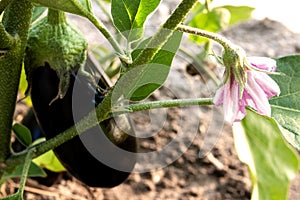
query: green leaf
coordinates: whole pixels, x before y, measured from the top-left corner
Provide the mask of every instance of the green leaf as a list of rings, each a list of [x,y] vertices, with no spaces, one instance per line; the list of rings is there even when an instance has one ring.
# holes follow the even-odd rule
[[[48,8],[44,7],[35,6],[33,12],[31,20],[31,22],[35,22],[46,10]]]
[[[57,158],[52,150],[49,151],[34,159],[33,160],[34,163],[42,167],[54,172],[59,172],[66,171],[66,169],[64,167]]]
[[[252,13],[255,8],[246,6],[234,6],[226,5],[228,6],[223,6],[219,8],[224,8],[228,10],[230,12],[231,16],[230,20],[229,25],[231,25],[250,19],[252,17]]]
[[[28,173],[28,177],[46,177],[47,175],[44,170],[37,165],[33,162],[31,162]],[[7,180],[5,179],[20,177],[22,176],[22,172],[24,165],[23,163],[22,165],[18,165],[11,173],[5,172],[3,175],[2,180]]]
[[[126,99],[133,101],[140,101],[146,98],[150,95],[164,83],[168,75],[173,58],[176,52],[179,47],[181,41],[182,33],[178,32],[174,32],[165,45],[156,54],[150,63],[140,66],[136,67],[123,75],[117,83],[114,90],[114,95],[118,96],[122,96]],[[133,58],[137,57],[137,56],[141,51],[146,44],[149,39],[143,42],[132,54]]]
[[[282,200],[287,198],[290,181],[295,177],[299,169],[299,159],[297,153],[291,149],[282,136],[282,134],[278,125],[274,119],[264,116],[262,116],[247,108],[247,116],[239,123],[234,123],[233,130],[236,149],[240,160],[248,165],[250,172],[252,183],[252,200],[262,200],[266,199],[273,200]]]
[[[142,37],[143,33],[143,31],[144,23],[149,14],[153,12],[159,4],[161,0],[112,0],[111,11],[113,20],[115,25],[122,34],[126,37],[129,42],[136,40]]]
[[[27,82],[25,70],[23,65],[22,68],[20,80],[19,89],[22,94],[25,94],[28,86],[28,82]],[[31,98],[25,98],[24,101],[29,107],[32,106]]]
[[[42,6],[67,12],[79,15],[84,16],[86,17],[87,13],[92,13],[90,0],[47,0],[30,0],[31,2],[39,4]]]
[[[300,55],[295,55],[293,56],[289,56],[277,59],[277,72],[281,72],[285,75],[270,75],[277,83],[281,90],[280,96],[272,98],[270,102],[272,110],[272,115],[283,128],[283,134],[289,143],[295,147],[300,151],[300,106],[299,102],[300,96]]]
[[[223,8],[215,8],[208,12],[203,12],[196,15],[189,23],[190,26],[212,32],[217,32],[225,28],[229,25],[231,16],[229,11],[227,9]],[[190,35],[190,38],[194,41],[198,43],[206,42],[209,39],[203,38],[198,36]]]
[[[15,123],[17,124],[14,124],[12,128],[15,134],[15,135],[20,142],[25,146],[29,146],[32,142],[32,138],[30,130],[25,126],[21,124]]]

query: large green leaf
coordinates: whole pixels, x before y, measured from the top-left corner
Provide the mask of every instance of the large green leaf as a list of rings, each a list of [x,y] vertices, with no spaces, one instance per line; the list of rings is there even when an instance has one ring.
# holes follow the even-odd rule
[[[283,73],[283,75],[271,75],[273,79],[277,82],[281,90],[280,96],[272,98],[270,102],[272,110],[272,115],[283,128],[283,133],[285,137],[289,142],[291,144],[299,150],[300,150],[300,102],[299,104],[300,96],[300,55],[296,55],[292,56],[289,56],[277,59],[277,71]]]
[[[247,108],[247,116],[239,123],[235,123],[233,128],[235,144],[240,160],[248,165],[251,177],[253,190],[252,195],[252,200],[283,200],[287,198],[290,180],[294,178],[299,169],[299,159],[297,155],[286,142],[283,137],[277,122],[273,119],[265,116],[262,116]]]
[[[128,40],[129,41],[133,41],[138,39],[142,36],[144,23],[149,14],[153,12],[156,9],[160,2],[160,0],[112,0],[111,12],[113,19],[115,25],[118,29]]]
[[[140,66],[134,68],[122,76],[115,86],[113,99],[122,96],[126,99],[133,101],[140,101],[146,98],[150,95],[164,83],[168,75],[172,61],[179,47],[181,41],[182,33],[178,32],[174,32],[162,49],[158,51],[150,63]],[[145,40],[137,49],[137,50],[132,53],[132,57],[135,58],[147,42],[149,40]],[[119,99],[114,99],[115,102]]]

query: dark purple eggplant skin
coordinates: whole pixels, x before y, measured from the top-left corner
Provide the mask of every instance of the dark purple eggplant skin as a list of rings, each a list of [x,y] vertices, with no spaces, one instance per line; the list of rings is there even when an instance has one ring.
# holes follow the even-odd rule
[[[72,104],[74,100],[73,93],[73,87],[76,76],[76,80],[80,79],[83,84],[79,84],[79,88],[83,95],[90,95],[91,91],[86,84],[88,82],[86,78],[79,75],[71,76],[70,85],[68,90],[64,98],[55,100],[50,106],[49,104],[56,96],[58,92],[58,88],[59,80],[55,71],[51,69],[49,65],[45,62],[45,66],[42,66],[32,71],[30,83],[31,87],[30,94],[35,114],[41,128],[47,139],[52,138],[70,127],[74,125]],[[89,152],[79,136],[77,136],[54,149],[55,154],[67,170],[76,178],[90,187],[100,187],[109,188],[117,186],[127,179],[131,172],[130,171],[121,171],[108,166],[97,159]],[[111,157],[113,163],[120,163],[121,168],[124,164],[126,169],[133,169],[136,161],[134,156],[114,156],[113,149],[103,141],[108,141],[104,133],[113,119],[109,119],[100,123],[100,126],[97,126],[81,134],[81,136],[87,136],[87,140],[95,142],[99,142],[95,144],[107,155]],[[131,126],[130,130],[131,132],[123,143],[119,144],[118,147],[129,152],[136,152],[137,148],[137,142],[134,136],[133,128]],[[89,105],[78,105],[79,112],[82,117],[88,113],[90,108],[101,102],[103,97],[100,93],[91,95],[96,98],[89,101]],[[108,87],[101,80],[98,85],[102,88]]]

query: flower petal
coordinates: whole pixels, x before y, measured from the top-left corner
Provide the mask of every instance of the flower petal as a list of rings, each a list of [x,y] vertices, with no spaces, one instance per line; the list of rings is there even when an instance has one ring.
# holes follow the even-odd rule
[[[229,81],[226,85],[226,88],[224,88],[224,98],[223,105],[224,113],[224,117],[226,121],[232,124],[234,122],[237,115],[239,111],[239,87],[238,83],[234,80],[232,84],[230,86]]]
[[[246,94],[250,95],[249,96],[242,99],[246,102],[246,104],[250,106],[258,111],[258,113],[269,116],[271,115],[271,110],[270,105],[268,101],[268,99],[263,89],[258,85],[254,79],[252,73],[251,72],[247,74],[247,83],[245,87]]]
[[[259,68],[257,69],[264,70],[269,72],[273,72],[276,71],[277,66],[276,65],[276,61],[273,59],[265,57],[247,57],[248,62],[254,67]]]
[[[269,99],[274,96],[278,96],[280,93],[280,89],[278,85],[271,77],[266,74],[262,72],[258,72],[254,71],[252,72],[253,76],[253,77],[256,82],[262,89],[265,93],[268,99]]]
[[[223,104],[224,98],[224,93],[225,85],[224,85],[217,90],[215,95],[213,99],[213,103],[218,106]]]

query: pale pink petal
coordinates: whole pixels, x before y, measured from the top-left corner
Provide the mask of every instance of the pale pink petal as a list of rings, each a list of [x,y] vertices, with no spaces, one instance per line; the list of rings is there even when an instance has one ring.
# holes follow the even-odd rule
[[[269,72],[273,72],[276,71],[276,61],[273,59],[265,57],[247,57],[248,62],[254,67],[259,68],[257,69],[264,70]]]
[[[215,95],[213,99],[213,103],[218,106],[223,104],[224,98],[224,93],[225,85],[224,85],[217,90]]]
[[[258,111],[258,113],[269,116],[271,115],[271,109],[269,104],[268,99],[265,94],[264,90],[258,85],[251,74],[250,72],[247,77],[247,83],[245,87],[245,91],[249,94],[250,98],[246,98],[245,100],[247,104]]]
[[[238,83],[234,80],[232,84],[226,84],[227,86],[224,91],[224,98],[223,105],[224,113],[224,117],[227,122],[232,123],[235,121],[236,116],[239,111],[239,103],[238,105],[239,99],[239,87]]]
[[[266,74],[262,72],[252,71],[253,77],[256,82],[262,89],[265,93],[268,99],[274,96],[278,96],[280,93],[280,89],[278,85],[271,77]]]

